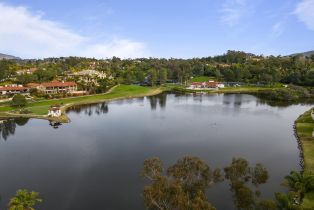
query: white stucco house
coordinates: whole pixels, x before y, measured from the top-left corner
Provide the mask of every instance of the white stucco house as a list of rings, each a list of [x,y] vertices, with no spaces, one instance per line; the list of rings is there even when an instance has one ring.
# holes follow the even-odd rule
[[[48,110],[48,116],[51,117],[60,117],[62,114],[61,109],[59,105],[53,105],[55,106],[51,106]]]

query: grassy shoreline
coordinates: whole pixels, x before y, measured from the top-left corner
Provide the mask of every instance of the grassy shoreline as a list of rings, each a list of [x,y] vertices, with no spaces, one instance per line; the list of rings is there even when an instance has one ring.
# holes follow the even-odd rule
[[[175,91],[179,91],[189,93],[201,93],[199,92],[212,94],[217,93],[244,93],[242,94],[249,93],[258,93],[259,91],[268,90],[275,90],[283,88],[281,87],[261,87],[249,86],[231,87],[227,87],[219,89],[205,90],[201,90],[187,89],[186,87],[182,86],[175,85],[173,86],[165,86],[168,87],[170,89]]]
[[[144,87],[133,85],[120,85],[113,88],[107,92],[108,93],[85,96],[74,97],[59,99],[46,100],[34,102],[27,104],[26,109],[32,112],[31,114],[20,114],[12,113],[18,109],[13,107],[7,106],[0,106],[0,118],[4,119],[11,118],[31,118],[40,119],[51,120],[59,122],[69,122],[69,119],[66,115],[65,111],[70,107],[75,105],[90,104],[99,103],[108,101],[125,99],[156,95],[164,91],[160,88],[156,88]],[[55,118],[47,116],[48,110],[50,106],[57,104],[61,104],[62,116]]]
[[[311,116],[311,110],[308,111],[299,116],[298,118],[295,122],[295,132],[301,151],[301,155],[303,156],[304,166],[304,173],[314,173],[314,139],[312,135],[312,133],[314,130],[314,121]],[[304,198],[303,200],[303,204],[302,204],[305,209],[314,209],[314,194],[313,192],[311,193],[307,193]]]
[[[232,87],[227,87],[222,89],[214,90],[189,90],[183,86],[177,85],[165,85],[161,87],[145,87],[134,85],[122,85],[116,86],[111,89],[106,93],[84,96],[72,97],[59,99],[43,100],[38,101],[27,104],[26,109],[32,113],[28,114],[18,114],[13,112],[19,109],[9,106],[8,104],[0,106],[0,119],[15,118],[30,118],[51,120],[59,122],[69,122],[70,120],[65,113],[68,108],[72,106],[86,104],[91,104],[104,102],[108,101],[125,99],[130,98],[142,97],[147,96],[156,95],[165,91],[178,91],[188,93],[197,93],[201,92],[209,94],[237,93],[250,94],[257,93],[262,90],[275,90],[279,87],[254,87],[250,86]],[[50,105],[60,104],[62,111],[62,116],[57,118],[53,118],[46,116]]]
[[[182,86],[178,85],[167,85],[160,87],[145,87],[134,85],[120,85],[114,87],[106,93],[84,96],[72,97],[59,99],[43,100],[38,101],[27,104],[25,108],[31,112],[31,114],[18,114],[13,112],[19,109],[12,107],[8,104],[0,106],[0,119],[17,118],[21,117],[24,118],[31,118],[40,119],[51,120],[59,122],[69,122],[70,120],[65,113],[68,108],[72,106],[86,104],[91,104],[98,103],[115,100],[148,96],[156,95],[165,91],[178,91],[182,92],[191,93],[204,92],[209,94],[232,93],[256,93],[261,90],[265,90],[274,89],[269,87],[228,87],[223,89],[202,91],[198,90],[189,90]],[[54,104],[58,104],[62,105],[62,116],[57,118],[47,117],[48,108],[52,105],[56,105]]]

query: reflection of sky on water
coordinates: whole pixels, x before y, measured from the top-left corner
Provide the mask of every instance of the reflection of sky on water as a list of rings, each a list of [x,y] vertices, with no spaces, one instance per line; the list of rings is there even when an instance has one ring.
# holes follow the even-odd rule
[[[144,160],[149,157],[158,156],[168,165],[173,163],[179,158],[185,155],[195,155],[200,157],[213,167],[220,167],[229,163],[233,157],[245,157],[253,164],[261,162],[269,169],[270,175],[269,182],[260,189],[266,197],[271,197],[273,192],[283,190],[280,186],[283,176],[293,169],[298,169],[299,157],[296,140],[293,135],[293,123],[297,116],[310,108],[310,105],[294,105],[282,107],[271,106],[253,96],[236,94],[222,95],[198,95],[162,94],[157,96],[134,99],[114,101],[106,103],[73,107],[67,112],[72,123],[62,125],[56,129],[51,128],[47,122],[42,120],[30,120],[24,123],[10,122],[9,126],[1,127],[1,132],[8,133],[6,142],[0,142],[0,184],[4,202],[13,194],[16,189],[23,188],[39,191],[44,198],[44,203],[40,205],[40,209],[55,210],[118,209],[143,209],[143,203],[140,196],[144,182],[138,175]],[[222,184],[209,191],[210,199],[218,209],[232,209],[231,197],[226,184]],[[0,208],[4,208],[5,204],[1,201]],[[224,195],[224,202],[221,201],[221,195]]]

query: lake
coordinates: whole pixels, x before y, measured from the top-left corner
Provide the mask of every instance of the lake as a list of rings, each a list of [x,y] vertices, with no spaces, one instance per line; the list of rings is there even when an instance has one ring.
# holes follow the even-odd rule
[[[292,170],[300,170],[300,160],[297,142],[294,136],[293,125],[295,119],[302,113],[311,108],[311,104],[279,105],[274,104],[270,105],[252,95],[240,94],[199,95],[163,94],[157,96],[115,101],[107,103],[74,107],[68,111],[71,123],[53,127],[45,120],[12,120],[0,124],[1,131],[0,152],[0,210],[4,208],[17,189],[25,189],[38,191],[45,202],[37,206],[43,210],[77,210],[100,209],[117,210],[144,209],[141,195],[145,181],[139,176],[144,159],[159,156],[167,167],[186,155],[193,155],[201,158],[212,167],[223,167],[230,163],[233,157],[244,157],[252,164],[261,163],[268,169],[270,177],[267,183],[260,188],[264,198],[272,198],[273,192],[286,190],[280,186],[284,176]],[[232,197],[226,182],[214,186],[208,192],[209,201],[218,209],[233,209]]]

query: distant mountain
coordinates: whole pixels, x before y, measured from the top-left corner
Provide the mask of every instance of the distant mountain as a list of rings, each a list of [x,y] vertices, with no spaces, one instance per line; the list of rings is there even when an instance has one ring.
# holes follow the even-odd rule
[[[289,55],[290,57],[295,56],[310,57],[312,55],[314,55],[314,51],[307,51],[309,52],[297,53]]]
[[[0,60],[4,60],[2,59],[9,60],[20,60],[21,58],[10,55],[8,55],[0,53]]]

